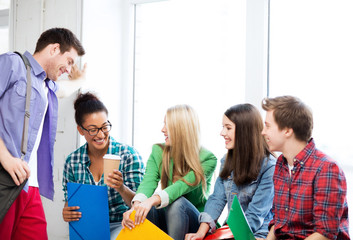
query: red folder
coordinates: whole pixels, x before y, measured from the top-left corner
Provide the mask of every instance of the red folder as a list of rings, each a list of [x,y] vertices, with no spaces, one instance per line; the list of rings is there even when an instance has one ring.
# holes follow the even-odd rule
[[[224,225],[223,227],[217,229],[215,233],[211,234],[204,238],[204,240],[208,240],[225,239],[232,239],[234,238],[232,233],[228,225]]]

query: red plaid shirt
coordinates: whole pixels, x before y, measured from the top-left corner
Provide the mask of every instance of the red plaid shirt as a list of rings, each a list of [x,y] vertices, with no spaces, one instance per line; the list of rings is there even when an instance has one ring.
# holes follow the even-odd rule
[[[290,177],[287,159],[282,155],[278,158],[274,174],[274,187],[275,193],[273,205],[274,217],[269,226],[270,229],[274,223],[274,228],[277,239],[303,239],[316,232],[317,232],[330,239],[338,239],[342,240],[349,239],[348,224],[348,209],[346,197],[346,180],[343,172],[336,163],[323,153],[316,149],[314,141],[310,140],[306,147],[295,157],[292,171]]]

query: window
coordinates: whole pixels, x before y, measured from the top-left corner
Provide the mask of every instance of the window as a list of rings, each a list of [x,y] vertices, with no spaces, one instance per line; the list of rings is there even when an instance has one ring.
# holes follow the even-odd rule
[[[353,184],[353,143],[352,139],[353,133],[352,123],[353,115],[352,107],[353,101],[352,87],[353,73],[352,69],[353,63],[353,33],[352,29],[353,17],[353,2],[349,0],[316,0],[306,1],[302,0],[290,1],[272,0],[270,7],[270,55],[269,88],[270,96],[275,96],[288,94],[297,96],[312,108],[314,116],[314,129],[313,136],[317,147],[337,161],[344,170],[347,180],[349,205],[353,205],[353,192],[351,191]],[[349,214],[352,215],[352,207]]]
[[[0,0],[0,54],[4,53],[9,51],[9,16],[10,0]]]
[[[161,131],[166,110],[173,105],[186,103],[192,106],[198,113],[200,119],[202,144],[220,158],[226,153],[223,140],[220,136],[221,124],[223,113],[228,107],[244,101],[245,89],[245,1],[221,0],[182,0],[178,1],[167,1],[136,5],[135,65],[134,90],[134,116],[133,143],[147,162],[153,144],[164,142],[164,137]]]

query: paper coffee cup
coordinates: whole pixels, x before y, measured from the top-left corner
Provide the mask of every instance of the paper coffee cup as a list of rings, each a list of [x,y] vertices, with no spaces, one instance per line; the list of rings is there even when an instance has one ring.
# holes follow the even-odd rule
[[[115,169],[119,169],[119,166],[121,158],[119,155],[117,155],[107,154],[103,156],[104,162],[103,170],[104,172],[104,183],[107,183],[107,180],[105,180],[109,177],[109,173],[113,173],[114,168]]]

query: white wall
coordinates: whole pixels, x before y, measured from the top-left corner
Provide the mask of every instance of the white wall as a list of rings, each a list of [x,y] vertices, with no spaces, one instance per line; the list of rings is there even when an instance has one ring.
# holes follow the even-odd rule
[[[259,109],[261,109],[261,102],[263,97],[267,95],[267,88],[268,58],[268,4],[269,0],[255,0],[251,1],[247,1],[246,12],[246,85],[245,90],[246,88],[245,96],[246,102],[251,103]]]
[[[126,0],[105,0],[98,3],[94,0],[85,0],[83,6],[83,20],[82,41],[87,53],[83,58],[83,62],[87,62],[88,66],[87,75],[87,80],[83,87],[83,91],[94,91],[99,96],[106,106],[109,112],[109,119],[113,126],[111,134],[118,141],[131,144],[132,122],[132,103],[132,96],[133,86],[130,80],[133,68],[131,59],[133,48],[133,31],[131,26],[132,22],[133,6]]]
[[[59,116],[56,140],[54,151],[54,186],[55,192],[54,197],[54,201],[52,201],[42,197],[42,199],[47,221],[48,236],[50,240],[68,239],[69,233],[68,224],[62,220],[62,209],[64,205],[64,195],[62,189],[63,166],[67,155],[77,148],[78,142],[78,136],[73,116],[74,116],[73,102],[76,96],[76,92],[65,98],[59,99]]]

